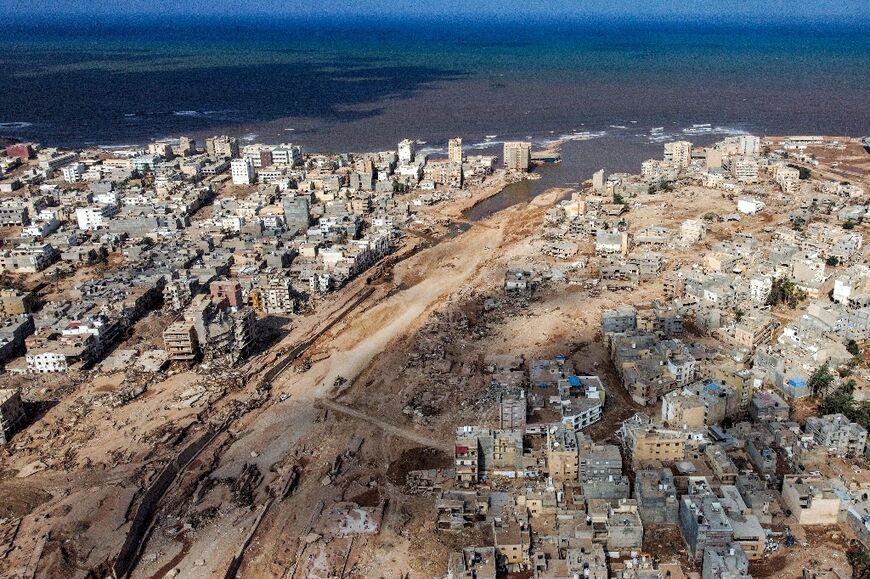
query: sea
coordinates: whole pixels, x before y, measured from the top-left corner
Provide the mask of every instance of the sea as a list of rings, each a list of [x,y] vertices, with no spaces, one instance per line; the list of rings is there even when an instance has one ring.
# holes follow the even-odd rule
[[[391,149],[403,138],[417,139],[419,151],[444,155],[448,138],[462,137],[468,152],[497,152],[504,141],[523,139],[543,148],[558,140],[563,150],[563,167],[544,183],[555,186],[585,179],[600,166],[610,171],[635,170],[643,159],[660,156],[663,142],[682,138],[703,144],[734,134],[822,134],[860,136],[870,134],[870,27],[867,23],[817,22],[786,24],[574,19],[569,20],[335,18],[151,19],[20,21],[4,25],[0,40],[0,137],[66,147],[121,147],[189,135],[201,140],[213,134],[233,134],[244,142],[297,143],[307,151],[355,152]]]

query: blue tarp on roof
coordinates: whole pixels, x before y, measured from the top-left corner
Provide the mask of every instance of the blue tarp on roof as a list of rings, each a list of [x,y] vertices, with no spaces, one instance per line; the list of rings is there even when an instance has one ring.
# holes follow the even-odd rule
[[[577,387],[581,386],[581,381],[579,376],[574,375],[567,377],[568,383],[569,385],[573,387]]]

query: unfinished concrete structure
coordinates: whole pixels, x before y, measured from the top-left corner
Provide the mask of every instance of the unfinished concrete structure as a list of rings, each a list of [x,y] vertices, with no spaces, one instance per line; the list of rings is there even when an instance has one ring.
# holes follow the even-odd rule
[[[19,390],[15,389],[0,389],[0,444],[6,444],[14,433],[23,425],[26,416],[22,399]]]

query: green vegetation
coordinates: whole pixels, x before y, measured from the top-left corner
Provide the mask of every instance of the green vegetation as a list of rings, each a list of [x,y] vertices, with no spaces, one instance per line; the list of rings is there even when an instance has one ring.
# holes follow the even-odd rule
[[[859,402],[855,400],[853,395],[856,385],[855,380],[851,379],[844,384],[823,398],[819,406],[819,413],[822,415],[838,413],[845,415],[849,420],[857,423],[866,428],[870,427],[870,401],[863,401]]]
[[[806,223],[806,220],[802,217],[798,217],[792,220],[792,224],[793,230],[798,231],[802,231],[803,228]]]
[[[624,199],[621,194],[615,193],[614,192],[613,199],[613,203],[618,204],[625,205],[626,203]]]
[[[673,183],[669,181],[661,180],[658,185],[658,189],[662,191],[668,192],[672,192],[674,189]]]
[[[835,256],[831,256],[826,259],[826,265],[830,266],[835,267],[840,264],[839,263],[839,259]]]
[[[855,548],[851,549],[847,552],[847,557],[849,562],[853,569],[852,574],[853,579],[870,579],[870,552],[861,546],[856,546]]]
[[[717,219],[717,215],[715,213],[709,212],[704,214],[703,219],[706,221],[714,221]]]
[[[833,383],[834,377],[831,373],[827,363],[825,363],[814,371],[808,380],[807,385],[810,390],[812,396],[816,397],[828,391]],[[849,394],[851,397],[851,390]]]
[[[796,308],[798,304],[806,298],[806,292],[797,287],[792,281],[783,276],[773,280],[770,293],[766,301],[766,305],[771,306],[775,306],[782,303],[786,304],[792,309]]]
[[[848,220],[843,223],[842,227],[846,230],[850,230],[854,229],[855,225],[856,225],[854,221],[850,220]]]
[[[854,356],[860,356],[861,352],[860,348],[858,344],[855,340],[849,340],[846,346],[847,351]]]
[[[788,166],[795,169],[799,170],[799,177],[802,181],[810,178],[811,174],[810,170],[808,168],[794,164],[789,164]]]
[[[742,309],[738,308],[735,311],[735,318],[737,322],[741,321],[745,315],[745,313]]]

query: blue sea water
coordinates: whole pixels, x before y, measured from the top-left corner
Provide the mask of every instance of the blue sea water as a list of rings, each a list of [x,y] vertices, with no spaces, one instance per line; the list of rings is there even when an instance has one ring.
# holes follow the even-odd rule
[[[661,127],[663,136],[680,136],[695,123],[710,123],[716,135],[746,131],[760,134],[817,133],[860,136],[870,133],[870,36],[866,25],[834,23],[787,26],[750,24],[617,22],[609,21],[484,22],[285,20],[148,21],[24,23],[6,26],[0,42],[0,135],[62,146],[131,144],[181,135],[235,134],[249,140],[298,142],[310,150],[355,151],[392,147],[401,138],[413,136],[437,151],[454,135],[483,150],[505,139],[529,138],[539,143],[588,130],[605,139],[634,143],[631,162],[661,148],[649,130]]]

